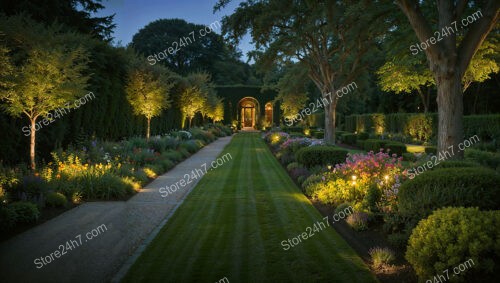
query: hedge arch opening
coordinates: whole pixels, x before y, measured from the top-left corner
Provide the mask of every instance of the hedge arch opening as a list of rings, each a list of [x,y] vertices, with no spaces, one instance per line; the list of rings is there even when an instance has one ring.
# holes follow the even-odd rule
[[[239,115],[238,119],[243,129],[247,128],[248,129],[255,129],[258,122],[257,120],[260,114],[260,107],[259,103],[255,98],[251,97],[244,97],[239,101],[238,105],[239,111],[238,110]]]

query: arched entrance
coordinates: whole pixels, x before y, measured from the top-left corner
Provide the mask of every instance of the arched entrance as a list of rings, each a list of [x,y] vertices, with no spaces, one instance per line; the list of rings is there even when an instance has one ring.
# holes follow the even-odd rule
[[[265,104],[265,120],[267,125],[265,126],[271,126],[273,123],[273,106],[272,102],[269,102]]]
[[[240,111],[239,110],[240,115],[239,120],[242,126],[242,128],[253,128],[255,129],[257,122],[257,117],[259,117],[259,104],[257,100],[255,98],[251,97],[246,97],[242,99],[241,99],[238,104]]]

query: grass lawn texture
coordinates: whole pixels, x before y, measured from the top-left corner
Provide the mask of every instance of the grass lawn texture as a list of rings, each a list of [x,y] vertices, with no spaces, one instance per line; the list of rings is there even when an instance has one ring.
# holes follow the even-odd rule
[[[421,153],[425,152],[425,146],[419,145],[414,145],[406,144],[406,146],[407,152],[412,153]]]
[[[376,282],[375,278],[361,259],[354,251],[335,231],[332,227],[327,227],[285,252],[280,241],[298,236],[315,223],[323,221],[323,217],[300,191],[274,157],[257,133],[242,133],[235,136],[222,154],[230,152],[234,159],[205,175],[193,191],[131,268],[123,282],[214,282],[225,277],[231,282]]]

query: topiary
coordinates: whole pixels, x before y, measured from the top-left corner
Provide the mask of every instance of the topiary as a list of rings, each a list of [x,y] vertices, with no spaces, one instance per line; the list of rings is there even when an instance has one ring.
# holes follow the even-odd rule
[[[9,207],[16,213],[17,217],[16,218],[17,222],[26,223],[30,223],[35,222],[37,221],[40,214],[40,213],[37,206],[30,202],[21,201],[10,204]]]
[[[485,166],[487,166],[493,169],[495,169],[500,166],[500,155],[499,153],[495,153],[484,151],[473,149],[467,149],[464,154],[466,159],[472,160],[477,162]]]
[[[46,195],[45,204],[51,207],[63,207],[67,204],[67,200],[65,196],[63,194],[56,192],[50,192]]]
[[[416,221],[426,217],[434,210],[447,206],[454,206],[477,207],[484,209],[500,209],[500,175],[493,170],[482,167],[472,167],[468,168],[444,168],[426,172],[417,176],[413,179],[407,181],[402,184],[399,190],[398,197],[398,207],[400,214]]]
[[[348,151],[347,150],[332,146],[312,146],[300,149],[296,154],[296,158],[298,162],[309,168],[313,167],[317,165],[324,165],[329,164],[333,165],[345,162],[347,155]]]
[[[419,277],[424,280],[432,278],[435,274],[443,274],[443,270],[451,270],[462,264],[469,263],[465,270],[460,269],[460,276],[453,277],[453,281],[472,282],[478,276],[485,282],[494,282],[487,280],[487,275],[492,277],[499,272],[500,252],[500,235],[497,230],[500,225],[500,211],[481,211],[477,208],[451,207],[437,210],[426,219],[419,222],[409,238],[407,251],[405,257],[413,267]]]

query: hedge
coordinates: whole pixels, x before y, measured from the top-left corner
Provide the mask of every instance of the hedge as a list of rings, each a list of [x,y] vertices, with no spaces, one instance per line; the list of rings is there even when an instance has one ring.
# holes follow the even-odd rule
[[[408,151],[406,151],[406,146],[404,143],[398,142],[390,142],[385,145],[385,148],[390,150],[390,154],[398,154],[396,155],[401,156]]]
[[[450,208],[439,209],[426,219],[422,220],[412,232],[405,257],[414,269],[421,281],[427,280],[432,282],[435,275],[444,275],[443,270],[451,270],[461,265],[467,265],[465,269],[460,268],[460,275],[455,277],[453,282],[478,282],[478,278],[483,282],[495,282],[494,277],[500,270],[499,264],[500,260],[500,235],[497,230],[500,225],[500,211],[481,211],[476,208]]]
[[[356,143],[356,138],[357,138],[356,134],[348,133],[346,133],[341,136],[341,138],[342,142],[346,144],[353,145]]]
[[[385,140],[372,139],[368,139],[364,141],[363,148],[364,150],[369,151],[379,152],[381,148],[384,148],[386,144],[390,142],[391,141]]]
[[[345,117],[345,130],[349,132],[364,132],[377,133],[376,128],[378,124],[382,124],[384,127],[383,133],[405,134],[405,130],[408,129],[409,123],[415,116],[427,117],[430,121],[430,127],[432,130],[431,138],[434,138],[437,132],[438,117],[437,113],[430,113],[426,114],[418,113],[403,113],[385,114],[376,113],[372,114],[362,114],[350,115]],[[476,115],[464,116],[464,137],[469,137],[477,134],[481,140],[485,140],[500,139],[500,114],[490,114],[488,115]],[[418,126],[419,122],[415,125]]]
[[[470,167],[468,168],[442,168],[424,172],[418,175],[413,179],[407,181],[402,184],[398,194],[399,202],[398,204],[399,212],[404,216],[417,221],[428,216],[432,211],[442,207],[453,206],[478,207],[485,210],[492,209],[500,209],[500,175],[494,171],[490,169],[482,167]]]
[[[347,155],[348,151],[347,150],[332,146],[312,146],[300,149],[296,154],[296,158],[298,162],[309,168],[313,167],[317,165],[325,165],[329,164],[333,165],[345,162]]]

